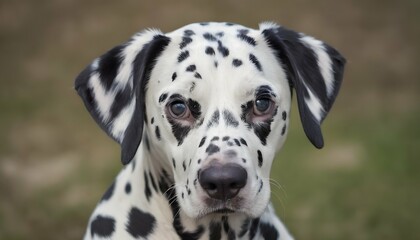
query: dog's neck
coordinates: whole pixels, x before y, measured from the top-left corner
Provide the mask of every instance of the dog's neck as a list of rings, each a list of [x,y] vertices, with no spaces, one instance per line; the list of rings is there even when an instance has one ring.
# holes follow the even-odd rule
[[[131,171],[135,178],[141,179],[143,188],[140,191],[146,195],[147,202],[142,203],[146,209],[159,201],[159,206],[160,214],[153,213],[160,225],[171,225],[171,229],[182,239],[239,239],[252,239],[257,234],[260,218],[250,218],[241,213],[229,214],[225,215],[221,214],[216,214],[198,219],[189,218],[179,206],[174,186],[173,174],[169,161],[164,159],[156,160],[156,158],[163,157],[156,149],[151,149],[146,140],[141,143],[136,156],[129,165],[126,166],[126,170]]]

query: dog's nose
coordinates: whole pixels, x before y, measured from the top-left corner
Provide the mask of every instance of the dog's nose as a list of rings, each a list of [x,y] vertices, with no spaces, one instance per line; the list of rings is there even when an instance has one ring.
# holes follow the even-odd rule
[[[244,168],[237,164],[226,164],[222,165],[214,165],[202,170],[199,176],[199,180],[200,184],[210,197],[215,199],[224,200],[230,199],[234,197],[239,193],[240,189],[246,185],[247,179],[247,172]]]

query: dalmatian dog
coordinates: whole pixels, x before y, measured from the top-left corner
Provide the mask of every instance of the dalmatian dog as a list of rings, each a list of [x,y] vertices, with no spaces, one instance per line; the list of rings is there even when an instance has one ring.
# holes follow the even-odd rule
[[[295,91],[302,125],[305,133],[315,147],[323,148],[323,138],[320,126],[332,106],[341,85],[345,60],[334,48],[314,38],[272,23],[261,23],[258,30],[235,24],[210,22],[191,24],[166,34],[156,30],[146,30],[136,34],[126,42],[113,48],[87,66],[76,79],[75,87],[93,118],[107,134],[121,145],[121,157],[124,167],[104,195],[91,216],[84,239],[211,239],[293,239],[270,205],[270,170],[276,151],[282,147],[288,131],[292,92]]]

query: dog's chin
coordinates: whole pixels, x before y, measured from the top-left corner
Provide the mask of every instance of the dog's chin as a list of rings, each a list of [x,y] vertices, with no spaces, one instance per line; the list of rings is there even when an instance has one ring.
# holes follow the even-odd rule
[[[253,209],[247,209],[244,205],[237,202],[225,201],[218,201],[211,204],[204,204],[194,217],[196,219],[200,219],[208,217],[212,218],[214,217],[223,216],[240,215],[244,215],[250,217],[255,217],[261,215],[260,213],[256,213],[251,210]]]

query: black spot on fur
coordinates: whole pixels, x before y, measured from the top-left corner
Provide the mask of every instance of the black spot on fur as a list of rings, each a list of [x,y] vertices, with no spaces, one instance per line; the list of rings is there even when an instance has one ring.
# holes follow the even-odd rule
[[[237,154],[237,152],[233,150],[226,150],[228,151],[224,151],[224,154],[226,158],[236,158]]]
[[[260,150],[257,151],[258,155],[258,166],[261,167],[262,167],[263,162],[263,158],[262,154]]]
[[[221,41],[218,41],[218,46],[217,51],[218,49],[219,53],[221,53],[223,57],[227,57],[229,54],[229,50],[224,46],[223,46]]]
[[[152,117],[151,120],[151,124],[154,124],[154,117]]]
[[[218,66],[218,62],[216,60],[214,63],[215,68],[219,67]]]
[[[241,116],[241,120],[245,123],[246,123],[248,128],[252,128],[250,119],[248,119],[248,113],[252,110],[253,106],[253,101],[249,101],[241,105],[241,109],[242,111]]]
[[[256,57],[255,55],[251,54],[249,55],[249,59],[255,66],[259,71],[262,71],[262,67],[259,61]]]
[[[242,138],[240,138],[240,142],[245,145],[248,146],[246,141]]]
[[[238,67],[242,65],[242,61],[238,59],[233,59],[232,64],[234,65],[232,66]]]
[[[249,239],[254,239],[255,236],[258,230],[258,228],[260,220],[259,218],[256,218],[252,220],[251,226],[249,232]]]
[[[196,70],[196,66],[194,65],[189,65],[186,69],[187,72],[194,72]]]
[[[281,133],[282,137],[285,133],[286,131],[286,124],[285,124],[282,129]]]
[[[176,168],[176,163],[174,158],[172,158],[172,163],[175,170]]]
[[[229,146],[233,146],[234,144],[232,142],[228,141],[227,144]]]
[[[152,185],[152,186],[157,193],[158,189],[154,178],[152,173],[149,171],[149,175],[150,181]]]
[[[191,129],[191,127],[189,126],[185,126],[175,121],[171,118],[168,118],[168,120],[171,125],[172,131],[174,135],[178,142],[178,146],[180,146],[183,142],[185,138],[188,134]]]
[[[237,127],[239,124],[239,123],[230,111],[226,110],[225,111],[224,109],[223,114],[225,121],[226,125],[229,126]]]
[[[159,99],[159,103],[161,103],[166,100],[166,99],[168,95],[169,94],[165,93],[161,95],[160,95]]]
[[[171,79],[172,77],[172,81],[174,81],[177,77],[177,75],[175,71],[174,74],[173,72]]]
[[[186,166],[185,159],[182,163],[183,169],[185,173],[186,170]]]
[[[208,124],[207,123],[207,128],[209,128],[213,126],[217,126],[219,123],[220,114],[219,110],[216,110],[212,115],[212,116]]]
[[[209,55],[215,55],[215,52],[213,48],[211,47],[207,47],[205,51],[206,54]]]
[[[144,176],[145,190],[144,189],[146,198],[149,202],[149,200],[152,194],[149,184],[148,177],[146,173],[147,172],[144,172]]]
[[[128,183],[126,183],[125,187],[125,191],[127,194],[131,193],[131,185],[128,181]]]
[[[194,77],[198,79],[202,79],[201,75],[197,72],[194,74]]]
[[[249,33],[249,30],[247,29],[239,29],[238,32],[238,34],[245,35]]]
[[[216,141],[220,139],[218,138],[220,137],[216,136],[212,138],[211,141]]]
[[[192,38],[188,37],[184,37],[183,36],[182,41],[180,44],[180,49],[182,49],[186,47],[186,46],[192,42]]]
[[[241,34],[241,33],[237,35],[238,38],[244,41],[253,46],[256,46],[256,43],[255,39],[245,34]]]
[[[209,240],[220,240],[221,238],[221,225],[220,223],[216,223],[212,222],[210,223],[209,232]]]
[[[210,24],[207,22],[203,22],[199,24],[202,26],[208,26]]]
[[[234,141],[237,146],[241,146],[239,140],[235,138]]]
[[[185,36],[189,37],[193,35],[195,35],[195,33],[191,30],[185,30],[184,33]]]
[[[205,142],[206,138],[207,137],[203,137],[200,142],[199,144],[199,148],[202,147]]]
[[[188,166],[190,166],[192,161],[192,159],[190,159],[189,162]],[[188,182],[187,183],[188,185]]]
[[[183,61],[189,57],[189,51],[184,51],[180,53],[178,57],[178,61],[179,63]]]
[[[242,158],[243,163],[246,163],[247,162],[245,158]]]
[[[228,26],[232,26],[236,25],[236,24],[228,22],[226,22],[225,25]]]
[[[230,137],[228,136],[224,136],[222,139],[222,141],[226,141],[229,140]]]
[[[198,159],[197,162],[199,165],[201,163],[201,159]]]
[[[191,86],[189,90],[190,94],[195,88],[196,84],[197,83],[193,82],[192,81]]]
[[[213,35],[209,33],[204,33],[203,36],[206,40],[211,41],[217,41],[217,38]]]
[[[263,182],[260,178],[260,185],[258,191],[258,193],[261,192],[261,191],[263,187]]]
[[[132,173],[135,169],[136,165],[136,161],[134,158],[132,161]],[[151,150],[149,149],[148,149],[149,151]],[[147,136],[147,135],[146,134],[146,136]]]
[[[219,37],[223,37],[224,36],[224,32],[219,32],[215,34],[217,35],[215,36]]]
[[[146,147],[147,150],[150,151],[150,145],[149,138],[147,134],[145,134],[144,139],[144,140]]]
[[[99,237],[108,238],[114,233],[115,229],[115,219],[110,217],[106,217],[101,215],[99,215],[91,222],[90,229],[91,233],[91,237],[94,238],[94,234],[95,235]]]
[[[158,140],[162,140],[161,139],[160,131],[158,126],[156,126],[155,131],[156,136]]]
[[[115,187],[115,181],[114,181],[107,190],[104,194],[101,199],[101,201],[105,201],[110,199],[112,197]]]
[[[286,120],[287,116],[287,115],[286,111],[283,111],[282,114],[282,119],[285,120]]]
[[[217,146],[213,144],[211,144],[207,147],[206,152],[209,156],[220,151],[220,148]]]
[[[170,183],[171,182],[169,178],[168,173],[164,170],[162,170],[162,174],[161,172],[158,183],[159,184],[159,188],[161,192],[161,193],[165,195],[167,191],[168,191]]]
[[[235,232],[229,225],[228,221],[228,217],[226,216],[222,216],[223,228],[225,232],[228,236],[228,240],[234,240],[235,238]]]
[[[128,217],[128,223],[126,224],[126,228],[127,232],[131,234],[134,238],[143,237],[141,238],[146,238],[153,232],[156,221],[156,220],[151,214],[144,212],[139,209],[135,207],[133,207],[130,211]]]
[[[197,119],[200,118],[201,114],[201,106],[197,101],[190,99],[188,99],[187,103],[192,115],[195,118],[193,119]]]
[[[277,230],[274,226],[269,223],[267,223],[261,222],[259,228],[260,226],[260,231],[264,239],[265,240],[278,239],[279,235],[278,231]]]

